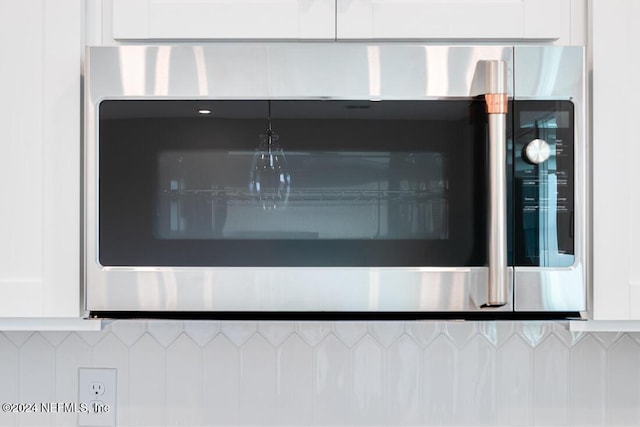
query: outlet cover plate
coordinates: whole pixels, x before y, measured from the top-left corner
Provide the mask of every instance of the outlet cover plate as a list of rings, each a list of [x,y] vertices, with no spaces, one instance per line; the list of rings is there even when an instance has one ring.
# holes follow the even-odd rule
[[[116,386],[117,370],[113,368],[79,368],[78,383],[78,399],[79,403],[83,409],[79,414],[78,421],[78,425],[82,427],[116,427]]]

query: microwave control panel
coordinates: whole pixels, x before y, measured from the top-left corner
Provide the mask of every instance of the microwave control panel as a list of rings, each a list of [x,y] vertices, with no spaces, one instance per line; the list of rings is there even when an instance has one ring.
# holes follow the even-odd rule
[[[514,247],[515,265],[526,266],[557,267],[567,267],[574,264],[574,114],[572,101],[532,101],[515,101],[513,119],[514,139],[513,162],[514,218]]]

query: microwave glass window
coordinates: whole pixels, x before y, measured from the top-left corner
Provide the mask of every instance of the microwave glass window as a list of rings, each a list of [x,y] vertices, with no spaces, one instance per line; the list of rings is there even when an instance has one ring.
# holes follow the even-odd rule
[[[258,151],[224,150],[203,150],[199,151],[163,151],[158,154],[158,192],[156,202],[156,238],[163,239],[412,239],[446,240],[449,234],[448,187],[445,156],[439,152],[327,151],[281,151],[279,161],[286,160],[287,170],[272,172],[268,163],[259,166],[264,175],[275,174],[276,185],[264,181],[256,183],[255,171],[257,159],[261,160],[264,155]]]
[[[471,100],[428,101],[230,100],[184,101],[107,100],[100,103],[99,138],[100,191],[99,252],[101,265],[172,266],[486,266],[486,116],[483,102]]]

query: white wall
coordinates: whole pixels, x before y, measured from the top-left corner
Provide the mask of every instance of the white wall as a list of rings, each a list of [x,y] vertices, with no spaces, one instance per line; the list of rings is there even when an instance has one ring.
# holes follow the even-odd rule
[[[568,332],[561,323],[544,322],[237,322],[115,321],[101,332],[0,332],[0,402],[77,402],[77,373],[79,367],[110,367],[118,369],[118,426],[211,425],[246,426],[304,425],[315,426],[397,426],[401,425],[512,426],[619,426],[640,425],[640,334]],[[75,414],[0,414],[1,426],[72,426],[78,421]]]

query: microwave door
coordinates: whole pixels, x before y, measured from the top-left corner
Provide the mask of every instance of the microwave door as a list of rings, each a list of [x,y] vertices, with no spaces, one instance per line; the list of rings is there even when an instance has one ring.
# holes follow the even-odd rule
[[[234,59],[266,61],[269,92],[246,92],[246,82],[227,72],[226,50],[218,45],[203,46],[210,86],[206,95],[171,82],[163,97],[154,93],[152,84],[133,97],[98,65],[117,57],[126,62],[128,47],[91,49],[87,175],[87,308],[97,315],[142,312],[227,313],[400,313],[421,318],[432,313],[512,311],[511,269],[506,266],[506,245],[499,245],[505,235],[503,215],[492,215],[505,209],[502,195],[490,192],[490,180],[501,192],[505,179],[501,174],[489,180],[490,159],[505,156],[488,147],[507,143],[501,125],[509,125],[502,112],[487,113],[485,94],[503,94],[503,89],[485,84],[492,67],[478,58],[504,58],[510,65],[513,49],[500,47],[468,48],[463,47],[331,45],[329,49],[311,49],[281,44],[233,50]],[[190,69],[180,67],[181,51],[187,56],[192,51],[177,45],[168,64],[149,60],[148,75],[185,75]],[[376,96],[367,84],[372,67],[381,69]],[[290,52],[312,55],[311,68]],[[333,68],[344,65],[334,57],[345,58],[346,79]],[[478,88],[470,88],[474,73],[484,75]],[[301,88],[316,88],[321,81],[321,93],[300,92]],[[138,51],[154,59],[156,47]],[[123,66],[108,69],[115,74],[129,68]],[[253,54],[266,48],[270,55]],[[371,51],[379,52],[373,64]]]
[[[216,117],[196,117],[201,101],[104,100],[101,106],[100,263],[109,275],[108,292],[136,293],[139,304],[144,295],[155,295],[154,310],[199,311],[383,311],[388,312],[477,311],[489,305],[502,306],[503,300],[489,300],[488,237],[489,201],[487,183],[489,164],[485,155],[490,149],[491,119],[483,99],[411,101],[279,100],[209,101],[209,110],[218,112]],[[279,135],[277,145],[268,141],[269,129]],[[132,278],[126,284],[119,275]],[[189,301],[192,292],[200,296]]]

